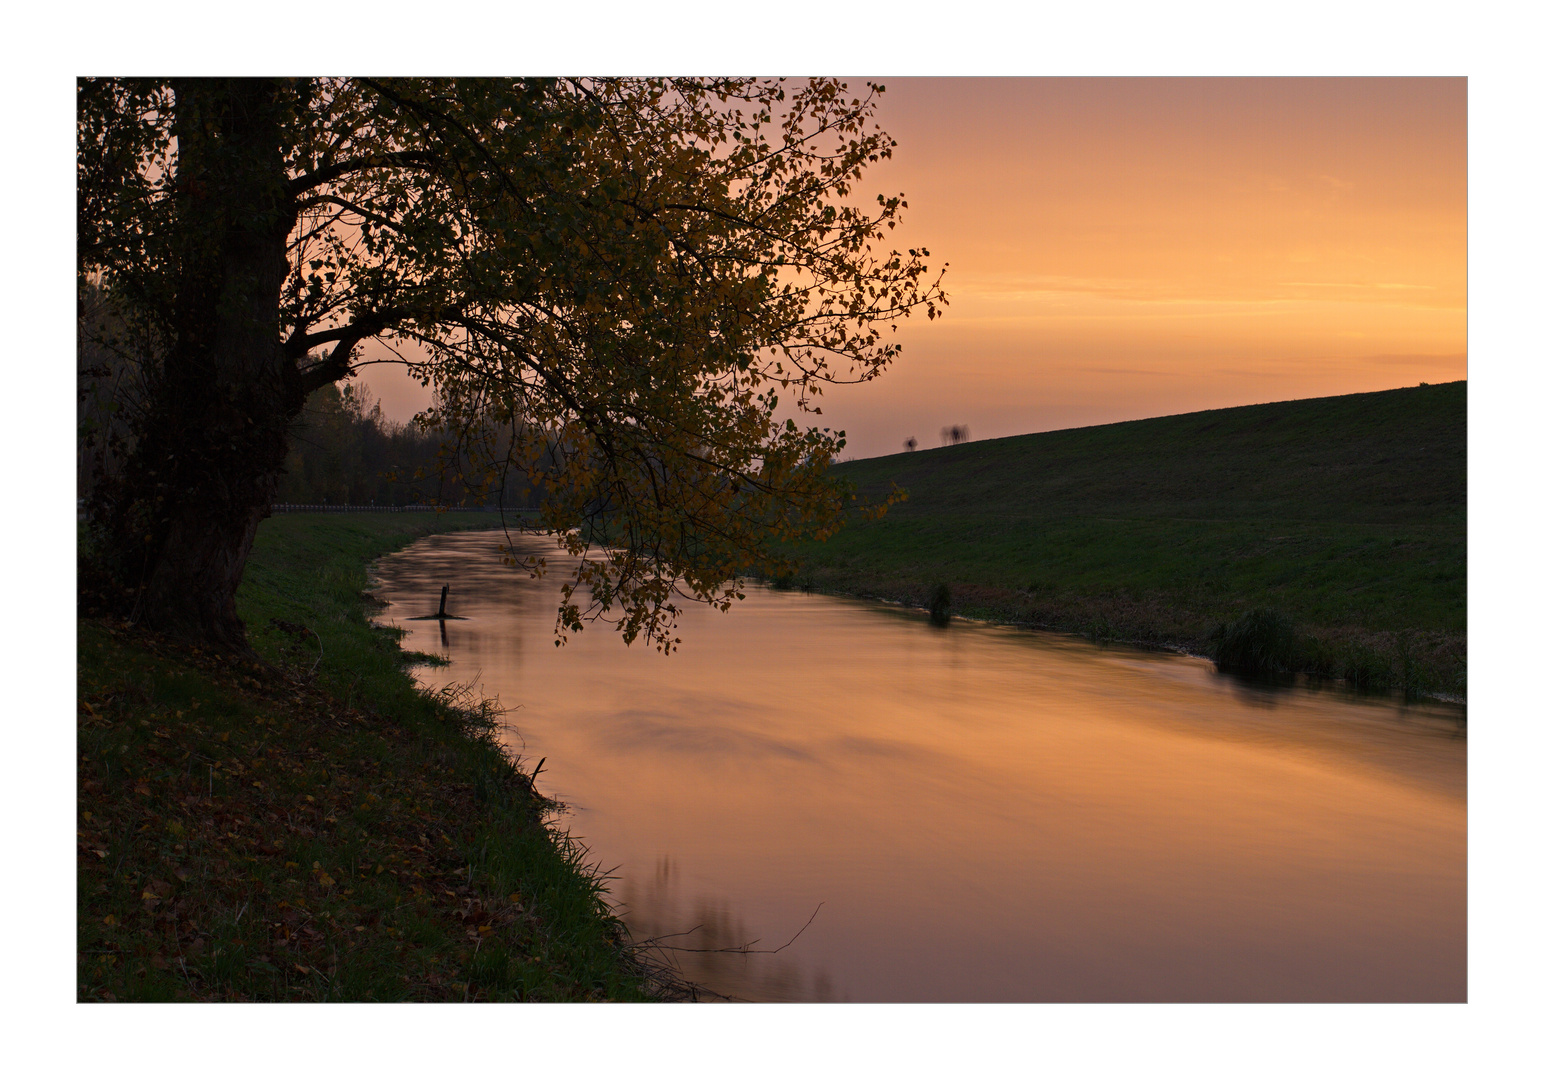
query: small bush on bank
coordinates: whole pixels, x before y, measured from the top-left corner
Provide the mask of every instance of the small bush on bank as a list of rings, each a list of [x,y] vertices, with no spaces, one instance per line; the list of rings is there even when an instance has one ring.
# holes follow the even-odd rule
[[[933,590],[928,601],[929,621],[936,626],[947,626],[951,616],[951,595],[947,584],[939,584]]]
[[[1279,612],[1268,609],[1253,609],[1238,619],[1218,626],[1211,635],[1213,658],[1220,670],[1244,674],[1290,673],[1298,669],[1298,648],[1297,635],[1293,622]]]

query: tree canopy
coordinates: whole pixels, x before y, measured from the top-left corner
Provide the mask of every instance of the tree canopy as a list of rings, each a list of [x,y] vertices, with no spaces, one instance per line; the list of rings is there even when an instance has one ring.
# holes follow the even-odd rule
[[[840,524],[851,496],[825,474],[845,436],[818,424],[822,383],[875,378],[900,351],[887,331],[913,311],[934,318],[945,300],[925,249],[891,250],[889,238],[906,204],[899,194],[859,205],[854,185],[896,145],[875,123],[881,86],[854,93],[834,79],[344,79],[82,80],[79,87],[79,260],[82,279],[112,302],[119,350],[132,354],[150,394],[125,475],[98,498],[107,559],[145,619],[232,634],[234,582],[282,470],[289,428],[308,395],[355,373],[361,343],[377,338],[438,392],[425,423],[462,432],[470,479],[501,487],[510,469],[544,492],[543,520],[581,554],[598,539],[610,557],[586,559],[565,593],[559,633],[598,615],[667,649],[678,595],[728,606],[744,573],[779,567],[777,540],[826,535]],[[186,601],[187,590],[219,593],[213,606]]]

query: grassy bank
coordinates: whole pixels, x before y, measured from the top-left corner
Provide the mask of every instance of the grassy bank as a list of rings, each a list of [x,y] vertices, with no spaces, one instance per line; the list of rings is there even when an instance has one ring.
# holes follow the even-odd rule
[[[551,809],[493,740],[493,717],[475,701],[428,697],[413,688],[393,634],[370,626],[364,569],[371,560],[431,531],[489,525],[483,515],[359,515],[283,515],[264,523],[238,600],[254,646],[275,672],[241,666],[101,620],[80,621],[78,685],[78,979],[80,1000],[419,1001],[644,999],[652,992],[647,973],[632,962],[581,851],[547,823]]]
[[[939,585],[948,585],[954,613],[994,620],[1226,656],[1265,651],[1264,666],[1344,677],[1369,688],[1464,694],[1466,679],[1466,383],[1235,408],[987,441],[843,464],[836,468],[872,497],[899,483],[911,496],[878,522],[855,523],[826,544],[804,546],[798,583],[818,590],[891,598],[925,607]],[[1267,639],[1230,654],[1226,645],[1263,627]]]

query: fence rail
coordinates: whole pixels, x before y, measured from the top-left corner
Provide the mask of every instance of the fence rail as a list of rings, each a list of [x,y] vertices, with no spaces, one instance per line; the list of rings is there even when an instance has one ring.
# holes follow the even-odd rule
[[[482,506],[455,506],[439,507],[427,504],[414,504],[398,506],[382,505],[317,504],[276,504],[271,505],[272,513],[323,512],[332,513],[365,512],[387,513],[444,511],[454,513],[458,512],[497,513],[531,515],[539,513],[537,508]]]

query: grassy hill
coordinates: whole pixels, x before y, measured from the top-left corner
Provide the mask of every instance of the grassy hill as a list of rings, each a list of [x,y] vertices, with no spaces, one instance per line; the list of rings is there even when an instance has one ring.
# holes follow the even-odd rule
[[[856,522],[827,543],[802,547],[801,585],[923,604],[938,585],[948,585],[956,613],[1105,638],[1178,646],[1214,655],[1219,628],[1258,608],[1276,613],[1297,628],[1292,657],[1277,666],[1351,678],[1362,685],[1464,693],[1466,627],[1466,382],[1251,406],[1013,437],[845,463],[835,469],[872,499],[898,484],[910,495],[879,522]]]

